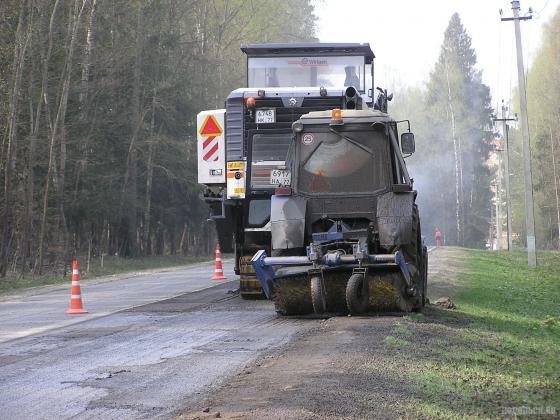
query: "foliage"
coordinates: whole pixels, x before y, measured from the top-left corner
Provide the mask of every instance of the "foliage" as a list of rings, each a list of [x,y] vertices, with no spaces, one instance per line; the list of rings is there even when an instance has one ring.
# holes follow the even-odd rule
[[[85,253],[127,256],[206,253],[212,249],[213,228],[205,223],[207,208],[198,197],[200,191],[196,180],[195,117],[200,110],[221,107],[228,93],[245,84],[244,57],[239,49],[240,43],[299,41],[314,41],[315,19],[310,1],[176,0],[135,1],[131,0],[7,0],[0,2],[0,131],[2,138],[0,158],[0,182],[3,187],[0,197],[0,278],[10,271],[38,272],[66,267],[72,254]]]
[[[490,215],[490,172],[486,164],[492,136],[489,127],[491,116],[489,88],[481,82],[481,72],[475,69],[476,55],[471,46],[471,40],[462,24],[458,14],[453,14],[445,33],[440,55],[431,73],[425,90],[415,88],[399,93],[391,111],[399,118],[411,119],[418,142],[417,153],[409,159],[410,171],[419,192],[418,198],[423,224],[423,233],[430,238],[437,226],[443,231],[447,244],[459,244],[471,247],[483,247],[487,237]]]

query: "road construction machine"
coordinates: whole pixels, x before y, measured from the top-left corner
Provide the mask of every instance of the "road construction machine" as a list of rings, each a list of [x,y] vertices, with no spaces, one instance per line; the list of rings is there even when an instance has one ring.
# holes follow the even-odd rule
[[[397,123],[382,109],[336,109],[328,111],[309,112],[292,124],[292,136],[285,165],[291,176],[289,185],[276,188],[270,202],[271,250],[263,248],[253,256],[252,263],[265,295],[274,301],[278,313],[288,315],[339,313],[361,314],[371,311],[408,311],[421,309],[426,302],[427,282],[427,249],[422,243],[418,208],[415,201],[417,195],[403,159],[415,151],[414,136],[409,129],[398,138]]]
[[[288,187],[291,183],[292,173],[286,157],[294,150],[292,124],[310,112],[319,111],[384,108],[389,97],[381,89],[374,102],[373,62],[374,56],[369,44],[345,43],[302,43],[298,44],[272,44],[242,45],[241,49],[247,58],[247,86],[232,91],[227,98],[223,109],[203,111],[197,117],[198,182],[205,186],[203,197],[210,209],[210,219],[215,223],[222,252],[235,252],[235,272],[240,275],[240,293],[243,298],[262,297],[263,290],[251,263],[252,256],[261,249],[269,255],[277,253],[272,244],[271,200],[277,187]]]

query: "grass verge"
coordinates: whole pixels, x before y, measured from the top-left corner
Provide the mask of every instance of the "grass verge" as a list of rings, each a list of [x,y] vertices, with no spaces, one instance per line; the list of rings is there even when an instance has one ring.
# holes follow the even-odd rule
[[[190,256],[186,257],[180,256],[153,256],[137,258],[126,258],[111,256],[106,256],[101,267],[101,261],[97,258],[92,260],[90,271],[86,273],[85,259],[80,259],[80,270],[82,279],[89,279],[97,277],[128,273],[154,269],[161,269],[191,264],[210,260],[211,256],[202,256],[198,257]],[[34,276],[30,274],[8,273],[7,277],[0,280],[0,294],[8,293],[19,289],[61,283],[69,281],[70,272],[66,278],[61,274],[48,273],[40,276]]]
[[[423,418],[509,418],[529,415],[538,418],[551,418],[560,415],[560,253],[540,252],[538,269],[527,269],[525,253],[491,252],[468,250],[463,273],[459,277],[459,290],[455,300],[457,310],[445,310],[432,306],[426,309],[423,316],[405,317],[406,328],[398,323],[385,342],[388,351],[400,358],[399,369],[388,367],[390,374],[407,377],[410,398],[408,412]],[[413,346],[402,346],[409,340]]]

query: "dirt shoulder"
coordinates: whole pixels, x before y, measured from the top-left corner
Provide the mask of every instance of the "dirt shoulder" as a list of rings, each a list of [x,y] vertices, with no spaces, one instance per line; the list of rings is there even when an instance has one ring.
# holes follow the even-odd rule
[[[281,353],[268,356],[249,366],[214,392],[204,401],[186,409],[178,418],[184,419],[223,418],[323,419],[416,417],[417,413],[411,412],[411,408],[425,397],[425,392],[408,373],[421,371],[423,364],[431,360],[431,355],[426,351],[436,340],[444,340],[465,322],[453,316],[452,311],[431,307],[423,313],[409,316],[345,317],[330,318],[286,347]],[[457,283],[457,275],[463,268],[464,251],[457,248],[442,248],[430,253],[430,265],[429,296],[432,301],[443,296],[453,296]]]
[[[454,297],[458,289],[458,279],[460,274],[464,273],[464,264],[466,256],[464,249],[455,247],[443,247],[445,248],[435,249],[429,253],[429,275],[428,296],[432,302],[442,297]]]

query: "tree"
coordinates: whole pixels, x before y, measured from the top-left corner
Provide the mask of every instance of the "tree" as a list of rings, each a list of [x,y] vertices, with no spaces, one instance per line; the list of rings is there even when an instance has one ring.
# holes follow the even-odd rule
[[[536,231],[539,245],[543,247],[560,249],[560,103],[558,92],[560,92],[560,78],[557,71],[560,66],[560,6],[549,23],[544,28],[542,45],[539,50],[528,73],[528,85],[527,94],[529,117],[529,125],[531,132],[531,143],[535,189]],[[514,140],[520,137],[518,133],[514,132]],[[522,229],[523,225],[516,228]]]
[[[471,45],[471,40],[461,22],[459,15],[454,13],[445,32],[440,54],[428,81],[426,91],[413,89],[397,96],[395,103],[397,119],[411,118],[418,140],[417,153],[409,160],[410,171],[415,180],[415,186],[419,191],[419,203],[423,219],[424,233],[434,231],[437,226],[443,230],[447,243],[481,248],[487,235],[490,216],[490,171],[486,163],[490,149],[490,141],[493,136],[490,130],[491,114],[489,89],[481,82],[481,73],[476,70],[476,54]]]

